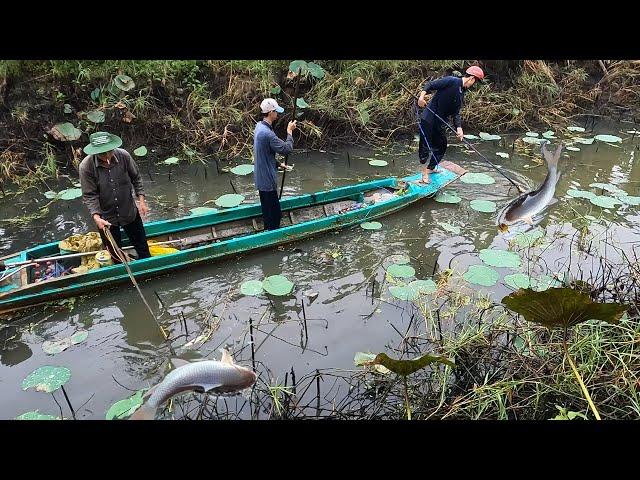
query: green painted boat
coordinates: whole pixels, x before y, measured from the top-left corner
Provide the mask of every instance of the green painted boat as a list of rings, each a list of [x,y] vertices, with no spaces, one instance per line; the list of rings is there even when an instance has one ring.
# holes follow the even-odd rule
[[[345,187],[281,199],[282,217],[281,229],[264,231],[260,203],[251,203],[204,214],[147,223],[145,229],[149,240],[159,242],[172,242],[171,246],[180,248],[178,252],[132,261],[129,267],[137,280],[170,272],[175,269],[306,238],[319,233],[360,224],[395,212],[421,199],[432,196],[465,173],[464,169],[450,162],[441,162],[442,172],[432,176],[429,184],[419,184],[420,174],[403,178],[391,177]],[[8,268],[0,272],[0,306],[0,314],[62,298],[74,296],[102,287],[131,281],[123,264],[105,266],[82,273],[74,273],[36,282],[29,267],[9,266],[17,263],[60,255],[58,241],[34,247],[1,259]],[[65,267],[79,266],[80,258],[61,260]],[[123,233],[123,246],[128,246],[128,240]]]

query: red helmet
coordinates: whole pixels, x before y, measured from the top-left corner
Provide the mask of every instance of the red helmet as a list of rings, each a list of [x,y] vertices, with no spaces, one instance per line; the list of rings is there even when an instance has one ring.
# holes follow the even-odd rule
[[[480,67],[476,66],[470,66],[466,71],[466,73],[477,78],[479,80],[483,80],[484,78],[484,73],[482,69]]]

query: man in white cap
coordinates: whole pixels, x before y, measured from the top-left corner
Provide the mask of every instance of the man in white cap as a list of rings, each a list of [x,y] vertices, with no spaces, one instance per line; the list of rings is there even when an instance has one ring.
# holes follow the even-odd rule
[[[260,104],[263,120],[257,123],[254,135],[254,178],[256,187],[259,193],[263,215],[265,231],[279,228],[281,219],[281,210],[277,190],[277,174],[276,165],[286,169],[284,164],[276,161],[275,154],[287,155],[293,151],[293,139],[292,134],[297,125],[295,120],[288,123],[286,142],[280,139],[273,130],[273,124],[278,117],[279,112],[283,114],[284,110],[273,98],[266,98]]]

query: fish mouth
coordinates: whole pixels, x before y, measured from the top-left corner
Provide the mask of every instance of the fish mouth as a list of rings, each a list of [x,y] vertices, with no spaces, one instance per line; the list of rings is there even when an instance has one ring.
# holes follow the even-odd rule
[[[498,225],[498,229],[501,233],[505,233],[509,231],[508,225],[502,223]]]

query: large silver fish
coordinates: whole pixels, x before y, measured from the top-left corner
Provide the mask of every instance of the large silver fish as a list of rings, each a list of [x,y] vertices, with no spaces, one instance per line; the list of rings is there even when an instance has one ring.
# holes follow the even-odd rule
[[[175,395],[181,392],[188,391],[211,392],[220,394],[237,392],[253,385],[258,377],[251,369],[235,364],[232,357],[227,351],[223,350],[221,361],[210,360],[191,363],[180,359],[171,359],[177,368],[169,373],[160,383],[150,389],[143,398],[147,401],[129,418],[133,420],[151,420],[155,418],[158,408]]]
[[[498,218],[498,227],[501,232],[508,232],[508,227],[519,221],[523,221],[530,225],[533,225],[533,216],[541,211],[552,201],[559,176],[557,167],[563,146],[561,143],[553,154],[546,149],[546,144],[542,144],[542,154],[547,163],[548,171],[546,178],[540,187],[535,190],[521,195],[509,203],[501,212]]]

